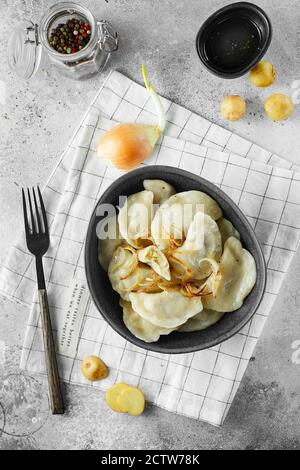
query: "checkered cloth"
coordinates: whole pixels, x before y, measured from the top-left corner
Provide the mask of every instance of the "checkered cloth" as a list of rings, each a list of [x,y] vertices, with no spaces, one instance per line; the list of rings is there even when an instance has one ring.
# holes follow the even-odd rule
[[[61,380],[104,390],[116,382],[125,382],[140,386],[149,401],[167,410],[219,425],[224,421],[258,339],[297,247],[300,227],[300,170],[289,162],[167,100],[162,99],[167,115],[168,125],[164,136],[158,143],[152,156],[145,164],[170,165],[188,170],[209,180],[221,188],[238,204],[250,221],[262,245],[268,268],[268,280],[265,295],[257,313],[246,327],[231,339],[213,348],[195,353],[169,356],[143,350],[126,341],[110,328],[96,309],[88,295],[81,305],[73,351],[68,354],[58,346],[58,357]],[[94,100],[43,191],[51,232],[51,246],[45,257],[45,272],[54,334],[61,339],[61,319],[66,317],[66,307],[74,281],[85,287],[83,252],[85,235],[91,213],[102,192],[122,173],[96,158],[96,143],[102,133],[118,122],[135,121],[143,123],[155,123],[155,117],[152,102],[144,88],[117,72],[112,72]],[[32,372],[45,373],[41,327],[36,290],[35,266],[22,234],[3,267],[0,277],[1,293],[31,308],[21,360],[21,367]],[[80,361],[89,354],[99,355],[110,367],[109,378],[93,384],[85,380],[80,371]]]

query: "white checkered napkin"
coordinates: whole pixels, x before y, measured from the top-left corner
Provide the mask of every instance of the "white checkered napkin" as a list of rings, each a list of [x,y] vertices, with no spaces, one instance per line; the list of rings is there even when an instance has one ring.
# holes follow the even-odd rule
[[[205,141],[210,147],[176,139],[168,134],[160,141],[147,164],[165,164],[187,169],[216,183],[240,205],[254,227],[264,249],[268,265],[268,280],[267,291],[259,310],[251,322],[237,335],[228,341],[209,350],[187,355],[167,356],[144,351],[128,343],[111,329],[100,316],[89,299],[84,306],[83,320],[74,354],[58,354],[61,377],[68,382],[104,389],[118,380],[140,385],[145,392],[148,400],[166,409],[218,425],[222,423],[227,413],[286,271],[298,244],[300,225],[300,176],[284,168],[275,168],[264,163],[263,150],[251,145],[247,155],[238,156],[232,153],[217,150],[223,130],[219,133],[214,134],[214,142]],[[51,213],[51,247],[45,259],[45,270],[54,332],[58,329],[72,279],[84,279],[83,258],[83,243],[90,214],[101,193],[120,173],[95,158],[95,144],[100,134],[113,125],[112,121],[98,116],[106,97],[109,101],[106,89],[113,87],[118,95],[127,96],[126,100],[118,101],[120,110],[135,95],[134,91],[143,89],[118,73],[113,73],[91,106],[67,152],[46,186],[44,193],[47,206]],[[45,372],[40,323],[36,298],[32,301],[35,285],[34,268],[23,242],[17,245],[2,271],[0,284],[1,290],[9,297],[32,305],[20,366],[30,371]],[[81,376],[79,364],[82,358],[88,354],[98,354],[110,365],[111,373],[107,379],[99,383],[90,384]],[[287,166],[287,162],[281,159],[276,164]],[[128,107],[128,117],[133,109]]]

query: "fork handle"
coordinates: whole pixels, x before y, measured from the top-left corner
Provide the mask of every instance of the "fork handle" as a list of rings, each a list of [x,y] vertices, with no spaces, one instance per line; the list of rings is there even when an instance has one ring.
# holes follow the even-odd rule
[[[48,298],[46,289],[39,289],[38,292],[41,314],[43,335],[45,354],[46,366],[48,378],[48,384],[52,414],[64,414],[64,406],[61,393],[59,376],[54,342],[49,311]]]

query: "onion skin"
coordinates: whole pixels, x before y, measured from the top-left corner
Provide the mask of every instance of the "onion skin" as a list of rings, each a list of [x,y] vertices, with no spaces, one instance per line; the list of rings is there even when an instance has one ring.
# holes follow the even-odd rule
[[[144,161],[150,156],[157,141],[161,133],[159,127],[155,126],[145,125],[133,123],[128,123],[124,124],[120,124],[105,133],[100,139],[97,146],[97,153],[98,157],[110,160],[118,170],[129,170],[136,167],[139,164]]]

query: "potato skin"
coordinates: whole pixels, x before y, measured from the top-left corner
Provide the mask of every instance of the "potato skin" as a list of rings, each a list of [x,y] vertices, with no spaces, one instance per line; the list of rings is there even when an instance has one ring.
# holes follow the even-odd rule
[[[293,114],[294,108],[293,102],[289,96],[282,94],[278,93],[268,97],[264,104],[264,108],[266,113],[271,120],[276,121],[286,120]]]
[[[247,106],[245,100],[240,96],[236,95],[233,95],[225,97],[221,104],[221,112],[223,116],[226,120],[232,121],[236,121],[244,117],[246,113],[247,109]]]
[[[92,355],[83,359],[82,363],[81,364],[81,371],[83,375],[87,380],[94,381],[98,381],[104,379],[108,376],[108,369],[106,365],[99,357]]]
[[[254,86],[259,87],[266,87],[270,86],[275,82],[277,74],[273,64],[267,61],[260,61],[251,71],[249,77],[250,81]]]

